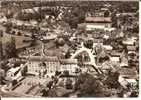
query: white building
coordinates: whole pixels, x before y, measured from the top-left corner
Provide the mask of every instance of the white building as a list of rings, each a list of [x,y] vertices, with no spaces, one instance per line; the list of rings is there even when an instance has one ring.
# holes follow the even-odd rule
[[[54,72],[59,70],[60,68],[60,64],[59,60],[56,56],[52,57],[42,56],[44,57],[40,56],[33,56],[29,58],[28,67],[28,72],[33,74],[40,75],[38,74],[42,72],[40,71],[46,70],[48,74],[49,73],[54,73]]]
[[[22,76],[21,73],[21,68],[19,67],[15,67],[17,68],[12,68],[7,71],[6,77],[7,79],[16,80],[20,77]]]
[[[77,59],[62,59],[61,62],[61,71],[63,72],[64,71],[68,71],[70,75],[75,75],[76,69],[78,68],[78,64],[77,66],[78,62]]]
[[[104,29],[111,28],[112,24],[111,18],[109,17],[86,17],[85,19],[86,25],[86,29],[87,31],[91,31],[97,29]]]

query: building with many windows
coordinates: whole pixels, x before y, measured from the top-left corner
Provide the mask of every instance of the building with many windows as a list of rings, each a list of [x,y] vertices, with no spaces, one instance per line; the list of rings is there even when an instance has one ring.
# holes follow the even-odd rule
[[[70,75],[75,75],[76,73],[77,68],[78,70],[78,63],[77,59],[63,59],[60,61],[61,65],[61,71],[60,69],[61,72],[68,71]]]
[[[112,24],[111,18],[109,17],[87,17],[85,18],[86,26],[86,30],[89,31],[97,29],[100,29],[111,28]]]
[[[28,60],[29,60],[27,66],[28,64],[28,73],[43,77],[47,75],[50,76],[50,75],[54,75],[56,71],[62,71],[60,72],[68,71],[70,75],[74,75],[76,70],[78,67],[77,63],[78,65],[77,59],[58,59],[57,56],[31,56],[33,57],[29,57]]]
[[[54,56],[50,57],[46,56],[31,56],[33,57],[29,57],[28,66],[28,72],[33,74],[40,75],[44,73],[45,74],[54,73],[54,72],[59,70],[60,68],[60,64],[59,60],[56,56],[52,57]]]

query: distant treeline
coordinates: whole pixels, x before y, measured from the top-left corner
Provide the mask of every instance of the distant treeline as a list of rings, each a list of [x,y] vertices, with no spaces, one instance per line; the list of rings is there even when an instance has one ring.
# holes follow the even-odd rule
[[[54,0],[22,0],[24,1],[20,0],[10,0],[6,1],[1,1],[1,6],[5,8],[6,7],[11,7],[15,6],[23,9],[26,8],[38,7],[47,6],[61,6],[70,7],[74,7],[80,5],[78,6],[89,7],[94,8],[101,7],[99,8],[103,7],[104,4],[111,4],[111,5],[115,7],[113,8],[119,8],[126,12],[136,11],[139,7],[139,2],[133,0],[132,3],[130,0],[128,1],[125,0],[125,2],[121,1],[107,1],[103,0],[101,3],[101,0],[99,1],[100,0],[94,1],[96,0],[92,1],[94,0],[89,1],[89,0],[88,1],[78,0],[70,1],[72,0],[62,0],[60,1],[56,0],[58,1]]]

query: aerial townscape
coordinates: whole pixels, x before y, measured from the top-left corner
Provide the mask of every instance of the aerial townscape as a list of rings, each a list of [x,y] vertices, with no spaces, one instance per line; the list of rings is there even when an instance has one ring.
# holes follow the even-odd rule
[[[133,97],[138,97],[139,93],[139,4],[138,0],[67,0],[0,0],[0,97],[71,97],[75,98],[84,97],[120,97],[124,98]]]

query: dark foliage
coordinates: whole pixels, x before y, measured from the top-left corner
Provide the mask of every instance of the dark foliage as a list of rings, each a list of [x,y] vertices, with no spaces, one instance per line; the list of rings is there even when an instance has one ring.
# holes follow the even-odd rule
[[[84,46],[89,49],[92,49],[93,45],[93,41],[92,40],[88,40],[84,42]]]
[[[75,85],[75,90],[80,91],[80,95],[78,96],[85,97],[103,97],[104,95],[103,91],[103,87],[100,81],[95,78],[91,75],[87,73],[83,74],[80,75],[80,77],[79,75]]]
[[[7,41],[4,45],[4,58],[5,58],[8,59],[6,58],[16,57],[17,56],[16,53],[16,49],[15,38],[13,37],[11,37],[10,41]]]

